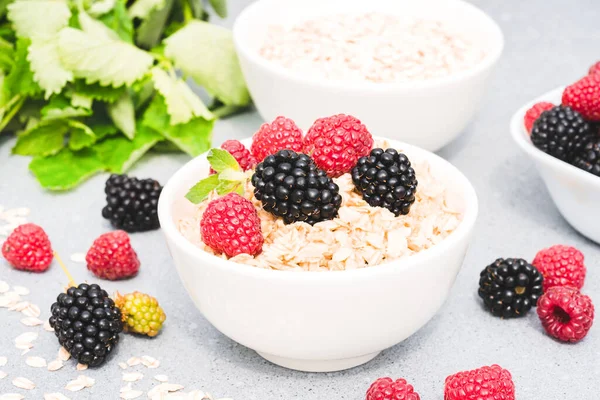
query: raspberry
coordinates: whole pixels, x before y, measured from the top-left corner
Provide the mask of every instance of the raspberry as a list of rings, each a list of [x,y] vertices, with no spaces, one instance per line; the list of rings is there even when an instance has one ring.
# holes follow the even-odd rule
[[[583,78],[566,88],[565,89],[562,96],[562,104],[569,106],[576,111],[578,111],[586,120],[593,121],[600,121],[600,75],[589,75]]]
[[[279,115],[273,122],[263,124],[254,135],[252,140],[251,151],[257,162],[262,162],[268,156],[276,153],[280,150],[286,149],[301,152],[303,144],[302,140],[302,132],[292,120]]]
[[[515,400],[515,387],[510,372],[497,365],[491,366],[486,366],[473,370],[460,372],[447,377],[445,381],[444,396],[444,400]]]
[[[557,286],[571,286],[581,290],[586,274],[586,268],[584,264],[584,255],[577,249],[573,247],[562,245],[556,245],[549,248],[539,251],[532,263],[543,275],[543,288],[545,293],[550,287]]]
[[[415,392],[413,386],[407,383],[406,379],[398,379],[395,381],[388,377],[377,379],[369,388],[366,395],[366,400],[420,400],[419,394]]]
[[[597,62],[591,66],[588,72],[588,75],[596,75],[600,74],[600,61]]]
[[[225,150],[231,154],[236,160],[240,166],[243,171],[246,171],[253,168],[257,163],[256,159],[244,145],[240,141],[236,140],[227,140],[221,145],[221,149]],[[211,167],[210,174],[217,173]]]
[[[594,312],[594,307],[589,296],[581,294],[577,289],[570,287],[562,287],[556,286],[550,288],[538,301],[538,305],[537,312],[544,328],[549,335],[561,341],[574,343],[579,341],[585,337],[593,324]]]
[[[230,193],[222,197],[211,201],[204,212],[200,224],[202,241],[217,253],[224,253],[230,258],[242,253],[253,255],[260,253],[264,240],[262,234],[260,220],[256,210],[250,201],[235,193]]]
[[[330,117],[318,119],[309,130],[304,140],[304,152],[313,158],[319,168],[325,170],[330,177],[338,177],[351,171],[361,157],[367,156],[373,147],[373,140],[372,136],[365,126],[355,117],[343,114],[339,114]]]
[[[152,337],[156,336],[162,328],[163,323],[166,319],[166,315],[154,297],[136,291],[132,293],[124,295],[116,294],[115,305],[121,309],[124,326],[125,331],[145,335]]]
[[[551,103],[547,102],[538,102],[527,111],[524,117],[524,122],[527,132],[530,134],[534,123],[540,116],[542,112],[552,109],[555,106]]]
[[[139,271],[140,263],[135,252],[131,246],[129,237],[126,232],[119,230],[101,235],[96,239],[86,255],[87,268],[95,275],[100,278],[111,280],[116,280],[128,278],[136,275]]]
[[[49,239],[44,230],[39,226],[31,223],[18,226],[10,235],[2,246],[2,254],[7,261],[18,270],[37,272],[43,272],[47,270],[53,259],[53,253]]]

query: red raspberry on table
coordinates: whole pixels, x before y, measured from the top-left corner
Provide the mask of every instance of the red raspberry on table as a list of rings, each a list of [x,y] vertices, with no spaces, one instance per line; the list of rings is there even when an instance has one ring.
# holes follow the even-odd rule
[[[593,324],[594,314],[594,307],[590,297],[582,294],[576,289],[571,287],[560,287],[556,286],[548,289],[548,291],[538,299],[537,313],[547,333],[551,336],[563,342],[577,342],[585,337]]]
[[[116,280],[128,278],[136,275],[139,271],[140,263],[134,250],[131,246],[129,237],[125,231],[119,230],[103,234],[96,239],[86,255],[87,268],[95,275],[100,278],[111,280]]]
[[[530,134],[534,123],[544,111],[551,109],[555,106],[551,103],[547,102],[539,102],[532,106],[526,113],[524,117],[524,122],[527,132]]]
[[[330,117],[317,119],[309,130],[304,140],[304,152],[313,158],[318,167],[324,170],[331,177],[339,177],[345,173],[350,172],[360,158],[369,154],[373,146],[373,137],[364,125],[355,117],[343,114],[339,114]]]
[[[253,255],[260,253],[264,240],[261,229],[261,223],[254,205],[248,200],[236,193],[230,193],[222,197],[211,201],[204,212],[200,224],[202,241],[217,253],[225,253],[229,258],[244,253]]]
[[[263,124],[253,136],[251,150],[257,162],[261,162],[269,155],[274,154],[283,149],[293,150],[296,152],[301,152],[303,143],[302,132],[291,119],[279,115],[273,122]]]
[[[243,171],[246,171],[253,168],[257,164],[256,159],[244,145],[240,141],[236,140],[228,140],[223,142],[220,148],[230,153],[236,160],[240,166]],[[217,172],[210,168],[210,173],[211,175]]]
[[[444,396],[444,400],[515,400],[515,387],[510,372],[497,365],[491,366],[486,366],[473,370],[460,372],[447,377],[445,381]]]
[[[366,394],[366,400],[420,400],[419,394],[415,392],[413,386],[407,383],[406,379],[398,379],[395,381],[388,377],[380,378],[373,382]]]
[[[2,254],[7,261],[14,267],[19,270],[34,272],[43,272],[47,270],[53,259],[53,253],[49,239],[44,230],[38,225],[32,223],[28,223],[19,226],[12,232],[2,246]]]
[[[581,114],[584,119],[591,121],[600,121],[600,75],[588,75],[571,85],[565,88],[562,97],[562,104],[570,107]]]
[[[597,62],[591,66],[588,72],[588,75],[595,75],[600,74],[600,61]]]
[[[584,255],[577,249],[570,246],[560,245],[556,245],[549,248],[539,251],[532,263],[543,275],[543,288],[545,292],[552,286],[571,286],[581,290],[583,286],[586,274],[586,268],[584,264]]]

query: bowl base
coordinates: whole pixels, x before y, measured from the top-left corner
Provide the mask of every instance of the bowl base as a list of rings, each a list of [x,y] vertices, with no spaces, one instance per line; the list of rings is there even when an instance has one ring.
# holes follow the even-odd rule
[[[261,352],[257,352],[260,356],[274,364],[290,369],[306,372],[334,372],[348,369],[367,363],[376,357],[380,352],[371,353],[366,355],[344,359],[326,360],[312,360],[296,359],[281,357]]]

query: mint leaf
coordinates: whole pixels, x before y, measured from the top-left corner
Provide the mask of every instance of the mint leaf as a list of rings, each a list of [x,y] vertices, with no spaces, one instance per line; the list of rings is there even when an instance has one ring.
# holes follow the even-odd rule
[[[219,178],[221,181],[238,182],[242,182],[246,180],[247,178],[246,174],[242,171],[231,168],[228,168],[219,173]]]
[[[153,11],[163,8],[165,6],[166,0],[137,0],[129,7],[128,13],[131,18],[138,18],[143,20],[149,17]]]
[[[89,97],[95,100],[111,103],[116,102],[122,96],[126,89],[124,85],[116,88],[111,86],[102,86],[98,83],[86,84],[84,80],[76,80],[74,87],[75,92],[81,95]]]
[[[91,136],[88,131],[84,129],[72,127],[70,134],[69,143],[69,148],[73,150],[80,150],[84,148],[92,146],[96,141],[96,137],[92,134]]]
[[[124,92],[118,101],[108,105],[107,110],[110,117],[113,122],[129,139],[133,139],[136,129],[135,112],[132,98],[128,92]]]
[[[53,119],[61,119],[66,118],[87,116],[91,115],[92,111],[88,109],[73,107],[68,99],[61,95],[55,95],[50,100],[41,110],[42,118],[46,120]]]
[[[95,17],[105,14],[112,10],[115,6],[117,0],[98,0],[93,2],[87,11],[91,15]]]
[[[165,0],[165,4],[162,8],[158,8],[151,12],[148,17],[144,20],[137,30],[136,38],[136,42],[139,46],[150,49],[158,45],[168,19],[174,4],[175,0]]]
[[[35,157],[28,167],[43,187],[52,190],[67,190],[76,186],[96,173],[104,170],[104,165],[94,150],[88,148],[75,152],[67,148],[61,151],[57,154],[49,157]]]
[[[70,93],[71,101],[71,105],[75,108],[76,108],[92,109],[93,99],[90,97],[77,92],[72,92]]]
[[[100,37],[105,38],[111,40],[120,40],[118,34],[113,30],[100,21],[93,18],[83,10],[81,8],[78,13],[78,20],[80,29],[89,34],[96,37]]]
[[[219,186],[220,182],[217,175],[214,174],[200,181],[191,188],[185,196],[188,200],[194,204],[198,204],[208,198],[209,194]]]
[[[64,137],[68,130],[68,125],[62,121],[52,121],[47,123],[41,123],[26,131],[18,136],[16,145],[12,149],[13,154],[36,156],[46,156],[58,153],[64,146]]]
[[[228,169],[235,171],[240,171],[241,169],[237,161],[228,151],[222,149],[214,148],[208,152],[207,159],[211,166],[216,172],[220,173]]]
[[[113,173],[122,173],[126,171],[159,141],[164,140],[161,135],[148,127],[138,124],[138,129],[132,141],[122,136],[108,138],[97,144],[95,148],[108,170]]]
[[[228,105],[246,105],[251,101],[245,83],[234,47],[231,32],[224,28],[201,21],[192,21],[164,41],[165,45],[165,55],[173,60],[176,66],[180,68],[184,73],[190,76],[210,93],[218,98]]]
[[[222,18],[226,18],[227,16],[227,11],[226,0],[209,0],[209,2],[212,7],[217,14],[218,15]]]
[[[111,11],[103,15],[100,19],[106,26],[116,33],[121,40],[129,43],[133,43],[134,29],[132,20],[128,13],[126,6],[126,0],[116,0],[114,7]]]
[[[217,189],[217,194],[222,195],[233,192],[235,192],[241,195],[243,195],[243,186],[241,181],[225,181],[221,180],[219,186],[217,186],[216,191]]]
[[[143,124],[159,132],[166,138],[182,150],[192,156],[196,156],[205,152],[210,148],[211,140],[211,132],[213,127],[214,121],[208,121],[202,118],[195,118],[184,124],[174,125],[170,125],[170,118],[167,112],[166,106],[162,96],[155,96],[153,100],[145,112],[143,118]]]
[[[14,65],[14,50],[13,45],[9,42],[5,40],[0,37],[0,71],[4,71],[9,72]]]
[[[67,3],[62,1],[30,0],[26,1],[20,0],[13,3],[8,6],[8,18],[12,23],[14,29],[19,37],[48,39],[53,36],[68,24],[71,14]]]
[[[27,60],[28,48],[31,42],[29,39],[19,39],[16,44],[15,60],[15,64],[10,73],[6,76],[4,88],[12,95],[19,95],[32,97],[40,94],[42,90],[39,85],[35,82],[33,74],[30,67],[29,61]]]
[[[45,99],[49,98],[53,93],[60,93],[67,83],[73,80],[73,76],[72,72],[64,68],[59,58],[58,47],[58,38],[56,35],[49,39],[33,39],[29,49],[27,58],[30,63],[31,69],[34,75],[34,79],[45,92]]]

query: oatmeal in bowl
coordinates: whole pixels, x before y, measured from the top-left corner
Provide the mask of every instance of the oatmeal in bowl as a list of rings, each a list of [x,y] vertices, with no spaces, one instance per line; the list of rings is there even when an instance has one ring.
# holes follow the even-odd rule
[[[262,126],[252,139],[225,142],[223,146],[193,160],[176,173],[164,188],[159,203],[159,216],[175,266],[187,291],[203,315],[221,332],[276,364],[303,371],[335,371],[362,364],[373,358],[382,350],[400,342],[417,331],[436,313],[446,299],[464,259],[478,211],[477,197],[470,183],[455,167],[432,153],[400,142],[372,136],[361,122],[346,114],[319,119],[304,135],[291,120],[282,117]]]

